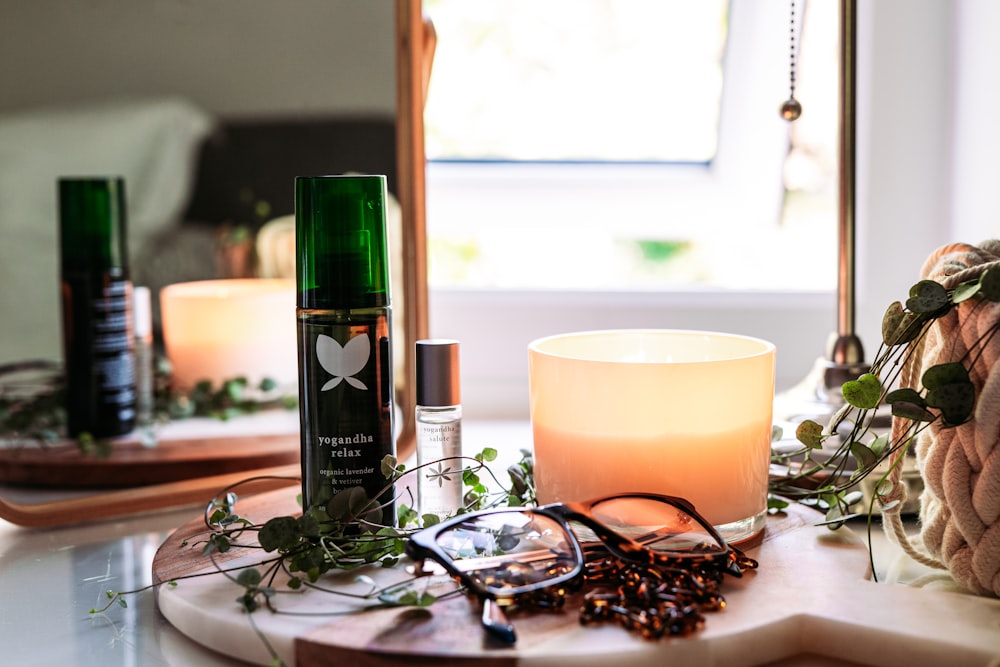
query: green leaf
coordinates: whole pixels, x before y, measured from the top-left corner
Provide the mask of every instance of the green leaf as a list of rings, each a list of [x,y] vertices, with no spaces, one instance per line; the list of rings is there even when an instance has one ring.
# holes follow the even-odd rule
[[[899,302],[895,302],[889,306],[883,317],[882,326],[882,335],[884,343],[889,347],[909,343],[917,337],[925,320],[924,316],[905,311]]]
[[[903,401],[920,405],[924,405],[924,399],[918,392],[911,388],[901,388],[889,392],[884,399],[886,403],[890,405],[898,401]]]
[[[481,460],[486,462],[490,462],[494,461],[498,457],[498,453],[496,449],[487,447],[482,450],[481,455]]]
[[[823,434],[823,426],[812,420],[805,420],[798,425],[796,432],[796,436],[797,440],[810,449],[818,449],[822,448],[822,443],[827,438]]]
[[[355,486],[345,489],[335,494],[327,504],[327,513],[333,520],[353,520],[364,512],[370,501],[364,488]]]
[[[229,551],[231,547],[231,542],[228,536],[223,534],[217,534],[213,536],[216,546],[221,553],[225,553]]]
[[[903,418],[919,422],[931,422],[937,417],[922,406],[924,402],[921,398],[921,404],[917,404],[904,401],[896,401],[891,404],[891,414],[895,417]]]
[[[202,555],[208,555],[216,551],[222,552],[223,553],[229,550],[230,546],[229,540],[225,535],[218,533],[211,535],[206,542],[202,550]]]
[[[303,537],[319,537],[321,533],[321,526],[314,516],[308,514],[304,514],[296,519],[296,528],[299,535]]]
[[[868,447],[876,457],[881,458],[886,451],[890,440],[889,434],[884,433],[874,438]]]
[[[842,526],[847,517],[843,513],[842,509],[838,504],[833,503],[826,512],[825,519],[820,525],[826,525],[832,529],[836,529]]]
[[[926,403],[924,398],[916,391],[910,388],[901,388],[888,393],[885,398],[885,402],[891,406],[891,412],[893,416],[909,419],[915,421],[931,421],[935,420],[935,415],[926,410]]]
[[[969,382],[969,377],[968,372],[962,364],[957,362],[951,362],[936,365],[929,368],[925,371],[921,379],[922,385],[928,389],[934,389],[951,384]]]
[[[930,280],[922,280],[910,288],[910,297],[906,303],[906,308],[915,313],[933,314],[950,305],[950,301],[947,290],[937,282]]]
[[[980,292],[982,287],[980,279],[972,282],[962,283],[955,288],[952,294],[952,302],[958,304],[971,298]]]
[[[773,423],[771,431],[771,442],[777,442],[781,440],[783,436],[783,428],[779,425]]]
[[[239,584],[248,587],[256,587],[261,581],[262,577],[260,572],[255,568],[247,568],[239,572],[236,579]]]
[[[419,518],[417,513],[415,510],[404,504],[400,504],[397,508],[397,524],[400,528],[404,528],[412,522],[416,522]]]
[[[245,612],[250,613],[256,610],[259,606],[254,595],[249,592],[236,599],[236,602],[241,605]]]
[[[874,452],[867,446],[859,442],[854,441],[850,443],[850,452],[857,462],[859,469],[867,469],[877,464],[878,458]]]
[[[300,538],[299,523],[295,517],[285,516],[271,518],[258,530],[258,540],[262,548],[267,552],[290,549],[298,543]]]
[[[975,386],[970,382],[944,385],[928,391],[927,396],[927,402],[929,406],[940,409],[945,423],[951,426],[958,425],[966,422],[971,416],[975,406]]]
[[[968,420],[975,406],[975,387],[969,378],[968,372],[962,364],[955,362],[931,366],[923,375],[921,380],[927,390],[926,405],[940,410],[944,421],[948,425],[958,425]]]
[[[767,502],[767,510],[774,510],[775,512],[783,510],[788,507],[790,503],[788,501],[773,495],[768,495]]]
[[[395,474],[396,474],[398,462],[395,456],[391,455],[385,455],[381,461],[380,468],[382,475],[387,479],[392,479]]]
[[[983,297],[990,301],[995,302],[1000,301],[1000,270],[995,269],[988,269],[980,276],[980,284]]]
[[[426,513],[421,516],[422,524],[424,528],[429,527],[437,524],[441,521],[440,517],[436,514],[430,513]]]
[[[247,383],[246,378],[238,377],[224,382],[222,389],[223,394],[231,400],[237,402],[243,400]]]
[[[862,409],[873,409],[877,407],[882,394],[882,386],[878,377],[870,373],[865,373],[856,380],[845,382],[842,388],[842,392],[845,399],[850,405]]]

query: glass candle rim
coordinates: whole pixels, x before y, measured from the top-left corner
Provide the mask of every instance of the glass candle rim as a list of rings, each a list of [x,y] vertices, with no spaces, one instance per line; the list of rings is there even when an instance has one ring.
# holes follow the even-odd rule
[[[715,331],[688,329],[628,328],[624,329],[604,329],[570,332],[541,337],[530,342],[528,346],[529,352],[553,359],[567,360],[582,363],[607,364],[627,366],[633,365],[663,366],[689,364],[714,364],[761,357],[773,354],[776,350],[775,344],[764,339],[746,335]],[[745,354],[732,354],[711,358],[673,360],[641,359],[614,359],[593,357],[546,350],[545,346],[555,341],[576,338],[594,338],[613,335],[636,337],[643,335],[652,336],[675,336],[681,338],[710,337],[742,341],[759,345],[759,349]]]
[[[228,300],[246,298],[288,292],[294,296],[295,288],[295,280],[288,278],[228,278],[191,281],[170,284],[162,288],[160,294],[161,301],[165,298],[173,300]]]

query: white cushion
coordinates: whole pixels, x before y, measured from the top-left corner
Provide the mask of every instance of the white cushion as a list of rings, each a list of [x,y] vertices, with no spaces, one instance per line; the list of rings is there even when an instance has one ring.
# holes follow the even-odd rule
[[[0,115],[0,363],[31,358],[61,359],[61,318],[60,314],[57,179],[62,176],[121,176],[125,177],[128,214],[127,236],[131,255],[159,231],[164,230],[182,215],[192,188],[198,146],[212,128],[212,117],[184,100],[170,98],[111,101],[70,108],[33,110]]]

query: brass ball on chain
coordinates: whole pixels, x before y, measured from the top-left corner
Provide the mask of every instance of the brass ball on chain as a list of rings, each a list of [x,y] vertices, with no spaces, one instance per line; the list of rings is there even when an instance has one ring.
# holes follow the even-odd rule
[[[802,112],[802,105],[794,98],[790,98],[781,104],[780,111],[781,117],[787,121],[791,122],[799,118]]]

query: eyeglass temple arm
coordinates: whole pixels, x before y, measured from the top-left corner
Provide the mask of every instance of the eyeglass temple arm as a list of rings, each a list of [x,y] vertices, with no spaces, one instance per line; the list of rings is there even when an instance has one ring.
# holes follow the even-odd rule
[[[481,625],[489,635],[508,645],[516,644],[516,633],[514,627],[507,617],[501,605],[493,599],[483,596],[481,598],[483,606],[481,618]],[[433,570],[427,567],[429,562],[435,565],[440,566],[433,552],[411,542],[407,546],[407,553],[415,562],[415,576],[425,576],[434,574]],[[452,560],[452,565],[459,569]]]
[[[514,627],[507,617],[502,606],[492,599],[488,598],[483,598],[483,607],[481,619],[481,624],[488,634],[506,644],[511,645],[516,643],[516,633]]]

